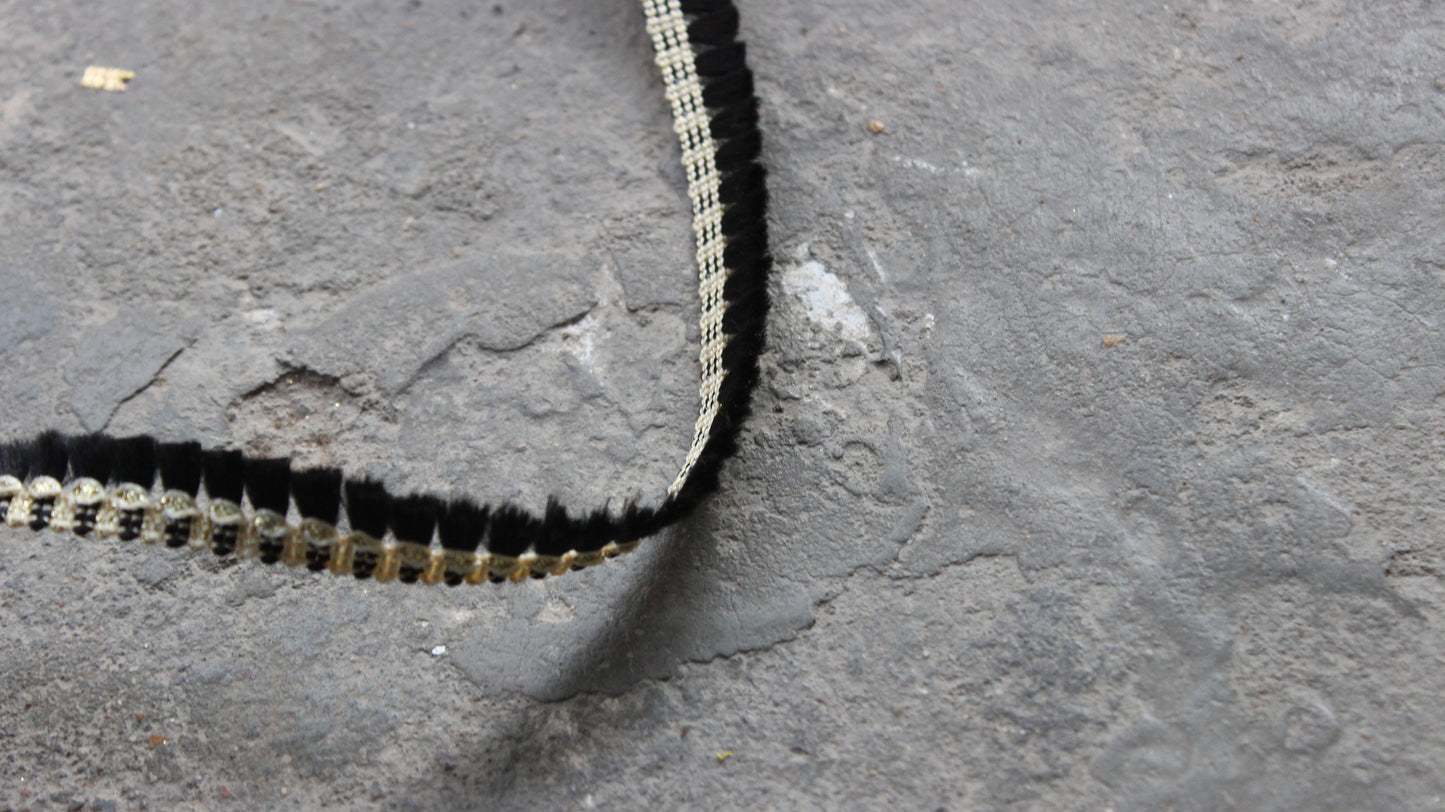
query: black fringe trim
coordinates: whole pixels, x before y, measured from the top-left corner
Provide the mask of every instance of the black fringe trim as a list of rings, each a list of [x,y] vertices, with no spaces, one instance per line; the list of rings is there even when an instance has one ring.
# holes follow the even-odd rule
[[[745,65],[745,44],[736,41],[739,24],[738,12],[730,0],[682,0],[682,10],[691,17],[689,32],[706,105],[709,109],[711,134],[717,143],[717,167],[722,177],[720,197],[724,206],[723,229],[727,242],[723,259],[729,275],[724,287],[725,312],[722,320],[727,339],[722,361],[725,376],[719,396],[720,408],[702,455],[682,489],[658,508],[653,520],[665,525],[688,515],[698,503],[717,488],[720,467],[736,450],[737,437],[750,410],[751,400],[759,375],[759,358],[765,339],[765,325],[769,308],[768,279],[773,261],[768,251],[765,171],[758,161],[762,146],[752,72]]]
[[[375,480],[348,478],[333,467],[293,471],[288,459],[250,458],[235,450],[204,449],[196,442],[161,442],[149,436],[115,438],[98,434],[67,436],[55,431],[0,444],[0,472],[23,480],[46,475],[65,483],[84,477],[113,485],[128,481],[149,489],[158,479],[164,489],[221,499],[286,516],[293,505],[300,516],[336,525],[343,512],[351,529],[380,539],[389,529],[399,541],[428,546],[436,537],[444,549],[471,553],[483,547],[494,555],[517,557],[530,551],[542,556],[596,552],[612,542],[624,543],[650,536],[684,517],[717,487],[719,470],[735,449],[758,377],[769,303],[768,278],[772,263],[768,250],[765,171],[758,161],[762,147],[753,77],[746,65],[746,46],[737,41],[739,14],[730,0],[683,0],[682,9],[689,17],[689,31],[717,153],[726,250],[724,379],[718,415],[701,456],[681,490],[654,508],[629,502],[615,512],[609,506],[576,515],[551,499],[540,517],[516,505],[484,506],[465,499],[443,500],[431,495],[395,495]]]

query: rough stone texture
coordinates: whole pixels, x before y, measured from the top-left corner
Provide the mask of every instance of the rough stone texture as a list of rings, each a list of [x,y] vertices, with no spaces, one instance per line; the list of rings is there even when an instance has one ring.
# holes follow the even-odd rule
[[[765,110],[779,274],[757,413],[720,494],[688,521],[627,559],[563,579],[503,589],[429,590],[349,581],[10,530],[0,532],[0,805],[21,808],[742,808],[1415,809],[1444,807],[1445,501],[1445,12],[1434,3],[1028,3],[744,2],[745,33]],[[0,431],[145,430],[341,465],[408,487],[538,502],[552,491],[580,504],[661,492],[674,472],[692,421],[694,361],[688,220],[676,147],[633,2],[117,3],[0,6]],[[123,95],[78,88],[87,63],[137,71]]]

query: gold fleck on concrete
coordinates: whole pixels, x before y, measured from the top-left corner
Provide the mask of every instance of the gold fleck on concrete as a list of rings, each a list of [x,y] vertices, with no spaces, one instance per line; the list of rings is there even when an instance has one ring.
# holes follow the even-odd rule
[[[84,87],[107,91],[122,92],[126,90],[126,83],[135,77],[135,72],[119,68],[112,68],[96,66],[88,66],[82,76],[80,84]]]

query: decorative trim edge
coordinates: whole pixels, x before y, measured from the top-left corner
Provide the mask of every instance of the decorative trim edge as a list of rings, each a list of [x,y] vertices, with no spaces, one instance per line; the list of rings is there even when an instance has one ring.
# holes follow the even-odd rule
[[[738,12],[730,0],[641,0],[686,167],[697,248],[701,326],[699,414],[685,462],[659,504],[648,508],[631,499],[616,513],[609,505],[576,515],[551,498],[540,516],[510,503],[494,506],[424,494],[394,495],[376,480],[347,477],[337,468],[292,469],[288,458],[251,458],[236,450],[204,449],[197,442],[161,442],[149,436],[67,435],[54,431],[0,444],[0,519],[10,526],[184,548],[383,581],[450,585],[518,581],[579,570],[635,548],[641,540],[684,518],[717,486],[720,467],[733,453],[757,382],[769,303],[765,173],[759,162],[758,103],[738,32]]]

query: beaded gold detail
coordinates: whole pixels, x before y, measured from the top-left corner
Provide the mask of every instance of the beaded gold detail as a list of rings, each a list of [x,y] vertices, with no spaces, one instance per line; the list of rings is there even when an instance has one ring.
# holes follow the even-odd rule
[[[437,549],[412,542],[377,539],[363,533],[345,533],[334,525],[307,517],[294,524],[272,510],[249,511],[227,500],[195,499],[180,491],[165,491],[156,499],[134,483],[122,483],[108,489],[95,480],[82,477],[64,488],[52,477],[39,477],[27,487],[14,476],[0,476],[0,505],[10,526],[87,536],[126,538],[126,528],[132,528],[129,538],[173,548],[250,558],[358,577],[373,577],[376,581],[449,585],[514,582],[587,568],[636,548],[639,542],[609,543],[594,552],[569,551],[561,556],[544,556],[529,552],[516,557],[487,553]]]

